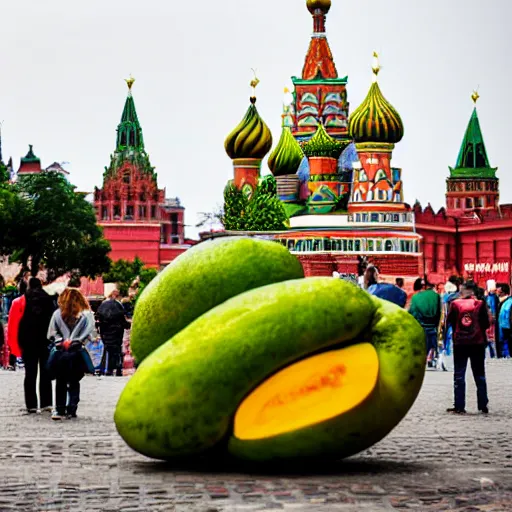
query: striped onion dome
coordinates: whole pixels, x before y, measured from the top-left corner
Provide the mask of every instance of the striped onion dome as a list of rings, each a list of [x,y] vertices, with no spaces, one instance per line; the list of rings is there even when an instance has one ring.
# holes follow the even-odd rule
[[[252,97],[250,106],[245,116],[238,126],[229,134],[225,141],[225,150],[231,159],[262,159],[270,150],[272,146],[272,135],[270,130],[260,116],[255,106],[256,98]]]
[[[397,143],[403,138],[404,132],[404,127],[400,116],[393,106],[384,98],[377,81],[374,81],[367,96],[363,102],[351,115],[349,119],[349,132],[352,138],[357,142],[370,142]]]
[[[279,142],[269,157],[268,161],[268,165],[271,171],[274,176],[281,176],[295,174],[297,171],[304,156],[299,144],[293,136],[289,127],[283,127],[282,133]]]

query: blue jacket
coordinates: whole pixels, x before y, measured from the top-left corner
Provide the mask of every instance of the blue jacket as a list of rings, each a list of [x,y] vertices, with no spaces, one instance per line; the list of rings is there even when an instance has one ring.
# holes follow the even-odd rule
[[[495,318],[497,313],[499,304],[499,300],[496,294],[494,293],[490,293],[486,298],[486,302],[490,312],[492,313],[493,318]]]
[[[504,329],[511,329],[511,317],[512,301],[512,297],[510,297],[505,300],[501,306],[498,320],[498,324],[501,332]]]
[[[403,308],[405,305],[407,300],[407,296],[406,292],[399,288],[399,287],[389,283],[379,283],[370,286],[367,291],[371,294],[382,299],[389,301]]]

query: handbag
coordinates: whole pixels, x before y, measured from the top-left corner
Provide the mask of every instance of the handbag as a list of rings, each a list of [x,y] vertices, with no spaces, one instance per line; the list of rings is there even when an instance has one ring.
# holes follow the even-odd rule
[[[101,365],[102,360],[104,351],[104,345],[103,341],[99,338],[95,339],[97,340],[92,339],[88,341],[85,345],[85,347],[90,356],[93,365],[95,369],[99,369]]]
[[[84,372],[90,374],[94,374],[95,372],[95,368],[88,350],[87,350],[82,346],[80,350],[79,351],[83,361],[84,365]]]

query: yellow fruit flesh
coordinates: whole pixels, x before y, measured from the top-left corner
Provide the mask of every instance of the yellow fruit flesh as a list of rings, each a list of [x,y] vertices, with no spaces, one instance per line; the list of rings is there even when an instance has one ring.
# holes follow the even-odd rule
[[[234,436],[241,440],[257,440],[290,432],[328,420],[354,408],[365,400],[375,388],[379,372],[379,360],[375,349],[370,343],[363,343],[342,349],[323,353],[291,365],[270,378],[253,391],[242,403],[236,413],[234,423]]]

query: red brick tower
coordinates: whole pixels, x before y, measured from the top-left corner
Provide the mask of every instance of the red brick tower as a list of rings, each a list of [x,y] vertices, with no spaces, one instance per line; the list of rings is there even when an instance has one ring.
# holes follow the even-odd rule
[[[132,260],[138,255],[148,266],[161,267],[168,263],[184,250],[184,210],[178,199],[165,199],[165,189],[158,189],[157,176],[145,150],[142,129],[138,119],[132,94],[132,87],[135,80],[131,78],[127,80],[128,93],[117,133],[116,149],[111,158],[110,166],[105,169],[102,189],[95,188],[94,201],[99,224],[103,226],[106,238],[110,241],[112,248],[111,258]]]

